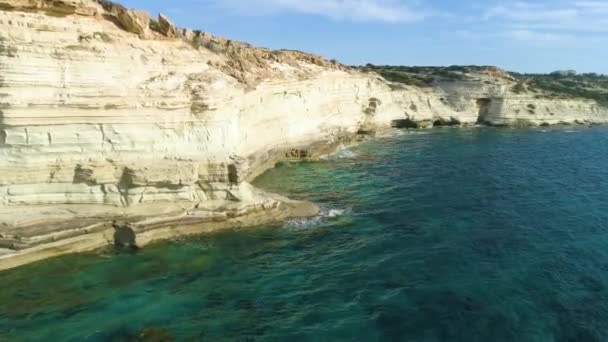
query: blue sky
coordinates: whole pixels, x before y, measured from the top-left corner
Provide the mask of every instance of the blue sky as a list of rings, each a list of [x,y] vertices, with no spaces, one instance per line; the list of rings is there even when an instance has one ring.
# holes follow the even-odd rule
[[[581,72],[595,72],[608,73],[608,0],[536,0],[518,1],[476,0],[470,1],[448,0],[121,0],[126,7],[146,9],[153,15],[163,11],[179,26],[198,29],[263,47],[297,49],[322,55],[349,64],[446,65],[462,64],[495,65],[509,70],[525,72],[547,72],[560,69],[575,69]]]

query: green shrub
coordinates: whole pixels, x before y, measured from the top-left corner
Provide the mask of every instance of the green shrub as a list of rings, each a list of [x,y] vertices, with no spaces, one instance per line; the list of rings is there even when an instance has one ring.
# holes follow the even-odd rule
[[[556,98],[582,98],[594,100],[603,105],[608,107],[608,76],[595,74],[586,74],[565,76],[557,75],[533,74],[517,74],[516,77],[522,82],[527,82],[529,90],[542,93],[549,97]]]
[[[151,19],[149,25],[149,26],[151,30],[156,32],[161,33],[161,29],[160,24],[159,22],[153,19]]]
[[[526,90],[525,86],[524,86],[523,82],[519,82],[514,86],[512,87],[512,91],[516,94],[520,94],[525,92]]]

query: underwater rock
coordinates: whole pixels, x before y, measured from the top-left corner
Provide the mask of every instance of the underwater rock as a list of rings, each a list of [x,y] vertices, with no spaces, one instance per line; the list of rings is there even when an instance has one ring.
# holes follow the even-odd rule
[[[166,329],[158,327],[150,327],[144,329],[139,335],[137,339],[138,342],[171,342],[176,341],[169,333]]]

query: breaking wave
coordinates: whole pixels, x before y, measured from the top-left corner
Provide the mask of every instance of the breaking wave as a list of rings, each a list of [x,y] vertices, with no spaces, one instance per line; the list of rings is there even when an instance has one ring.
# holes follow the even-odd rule
[[[316,216],[308,218],[299,218],[288,220],[284,225],[289,228],[303,229],[308,228],[322,224],[337,218],[348,214],[350,210],[342,209],[321,208],[320,213]]]

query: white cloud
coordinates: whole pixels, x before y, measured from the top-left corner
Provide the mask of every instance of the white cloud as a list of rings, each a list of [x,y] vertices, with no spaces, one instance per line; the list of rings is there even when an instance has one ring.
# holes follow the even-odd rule
[[[500,19],[521,22],[549,21],[564,20],[569,21],[575,19],[578,14],[578,10],[574,8],[562,7],[553,8],[540,4],[536,4],[524,2],[516,2],[512,4],[496,6],[486,10],[483,19]]]
[[[571,0],[551,4],[547,3],[539,3],[520,1],[505,5],[494,6],[486,10],[482,17],[486,21],[493,20],[524,30],[537,30],[571,32],[603,32],[608,31],[608,3],[603,1],[591,0]]]
[[[539,47],[560,46],[572,45],[580,41],[574,35],[568,34],[559,34],[550,32],[520,29],[502,29],[495,32],[460,30],[455,33],[460,37],[466,40],[477,43],[484,43],[488,41],[496,39],[514,41],[512,42]]]
[[[322,16],[340,20],[369,21],[388,22],[388,23],[411,22],[419,21],[424,19],[431,15],[430,11],[403,0],[245,0],[217,0],[218,4],[246,13],[291,12]]]
[[[518,0],[510,2],[502,0],[488,0],[484,3],[476,2],[459,6],[445,5],[439,0],[173,0],[175,5],[186,8],[198,7],[198,12],[226,15],[235,14],[240,16],[259,15],[303,14],[328,18],[339,21],[346,21],[382,23],[407,23],[425,21],[431,31],[434,27],[442,27],[446,33],[466,40],[479,42],[490,39],[501,39],[518,43],[565,46],[578,44],[594,40],[599,41],[606,41],[605,33],[608,33],[608,0]]]
[[[608,3],[604,1],[578,1],[574,3],[574,7],[575,6],[579,8],[596,12],[596,13],[603,12],[605,13],[608,12]]]
[[[608,32],[608,2],[597,0],[559,0],[555,1],[517,1],[507,4],[503,4],[487,8],[481,11],[481,23],[494,29],[494,36],[500,36],[515,42],[543,46],[563,46],[568,45],[572,46],[586,42],[599,41],[604,41],[605,32]]]
[[[571,35],[567,34],[559,34],[548,32],[543,32],[521,29],[517,30],[513,30],[505,32],[505,36],[514,40],[521,42],[535,44],[551,45],[562,44],[566,44],[571,43],[576,41],[575,37]]]

